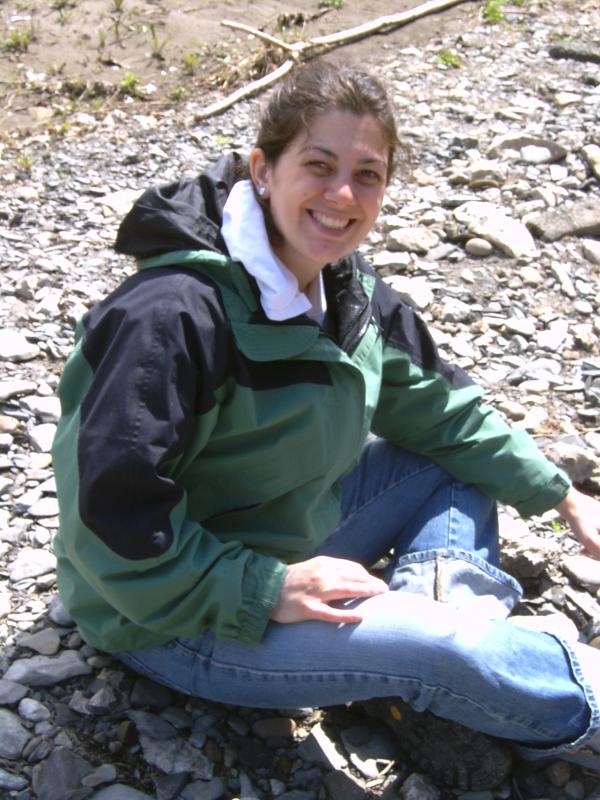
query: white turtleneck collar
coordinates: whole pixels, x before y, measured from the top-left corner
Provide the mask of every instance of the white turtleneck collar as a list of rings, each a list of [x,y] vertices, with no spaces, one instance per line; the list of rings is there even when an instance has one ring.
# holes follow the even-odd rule
[[[224,207],[221,231],[231,257],[242,262],[245,268],[256,280],[259,288],[261,304],[266,315],[271,320],[280,321],[289,319],[304,313],[320,321],[324,316],[326,305],[322,274],[313,280],[306,295],[300,291],[296,277],[284,265],[271,249],[265,225],[263,213],[258,203],[250,180],[244,180],[234,184]]]

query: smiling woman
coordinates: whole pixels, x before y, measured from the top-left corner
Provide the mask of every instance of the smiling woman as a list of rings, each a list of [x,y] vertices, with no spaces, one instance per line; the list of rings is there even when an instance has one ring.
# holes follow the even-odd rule
[[[300,67],[271,95],[249,158],[229,153],[199,177],[147,190],[122,222],[115,249],[138,258],[138,272],[84,316],[60,385],[62,415],[53,450],[61,519],[55,543],[59,589],[85,640],[162,683],[214,701],[267,707],[314,706],[363,701],[392,724],[401,742],[423,742],[409,754],[441,779],[472,790],[499,784],[510,769],[509,739],[528,757],[566,756],[588,740],[599,747],[600,654],[595,649],[506,621],[522,590],[500,567],[495,500],[511,504],[524,516],[557,507],[587,550],[600,557],[599,503],[574,491],[565,475],[542,456],[526,433],[512,430],[482,400],[482,392],[460,369],[441,360],[424,322],[379,277],[356,250],[376,220],[399,146],[391,106],[381,83],[361,71],[320,62]],[[384,556],[390,566],[382,574],[371,569]],[[403,703],[435,715],[402,713]],[[426,723],[441,716],[448,729]],[[430,736],[405,729],[424,725]]]
[[[371,115],[360,116],[348,111],[333,110],[319,113],[312,121],[308,130],[299,133],[274,164],[268,161],[263,150],[257,147],[250,153],[250,173],[255,186],[264,188],[259,197],[268,202],[272,219],[281,239],[274,245],[274,250],[286,267],[295,275],[303,291],[327,264],[336,261],[353,250],[363,240],[374,224],[382,204],[386,184],[389,145],[379,122]]]

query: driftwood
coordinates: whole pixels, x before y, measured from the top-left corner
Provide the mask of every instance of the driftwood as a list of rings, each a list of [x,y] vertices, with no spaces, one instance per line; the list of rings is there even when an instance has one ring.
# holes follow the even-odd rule
[[[291,70],[297,63],[314,57],[337,47],[369,36],[376,33],[386,33],[427,15],[440,11],[470,0],[429,0],[415,8],[394,14],[383,16],[355,27],[332,34],[312,38],[308,40],[290,44],[243,23],[223,19],[221,24],[227,27],[243,30],[268,43],[282,49],[289,56],[284,63],[267,75],[247,84],[223,99],[208,106],[196,114],[197,121],[219,114],[237,102],[262,90],[276,82]]]

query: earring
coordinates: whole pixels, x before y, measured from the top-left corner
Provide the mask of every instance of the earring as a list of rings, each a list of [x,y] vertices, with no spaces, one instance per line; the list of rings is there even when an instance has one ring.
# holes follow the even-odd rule
[[[263,198],[265,197],[266,192],[266,188],[265,186],[261,186],[257,188],[257,191],[260,197]]]

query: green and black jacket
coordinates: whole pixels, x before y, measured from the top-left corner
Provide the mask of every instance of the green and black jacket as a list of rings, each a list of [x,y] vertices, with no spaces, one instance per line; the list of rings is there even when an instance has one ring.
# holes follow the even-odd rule
[[[212,628],[218,636],[254,643],[261,639],[281,587],[287,563],[304,559],[338,525],[340,479],[355,465],[369,431],[441,464],[458,478],[515,507],[524,515],[541,512],[560,502],[569,487],[565,476],[541,456],[526,433],[511,431],[494,411],[480,403],[482,392],[462,371],[441,361],[424,324],[356,253],[324,269],[329,321],[328,333],[304,315],[277,323],[264,316],[255,283],[240,263],[230,260],[219,232],[223,204],[236,177],[237,159],[229,155],[200,177],[147,191],[121,224],[116,248],[137,258],[140,270],[84,316],[78,327],[76,347],[60,381],[62,415],[53,450],[60,508],[60,529],[55,541],[60,594],[88,643],[111,652],[147,647]]]

